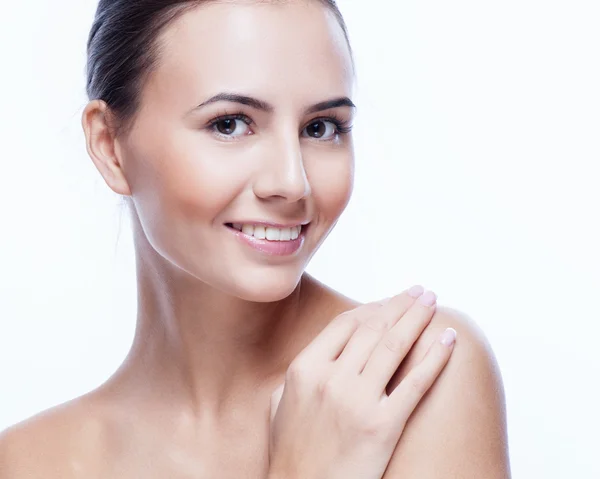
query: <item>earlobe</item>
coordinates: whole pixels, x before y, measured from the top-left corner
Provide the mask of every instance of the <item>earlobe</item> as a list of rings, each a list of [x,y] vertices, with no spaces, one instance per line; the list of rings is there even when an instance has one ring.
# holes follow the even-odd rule
[[[109,110],[107,104],[101,100],[92,100],[85,108],[82,115],[82,126],[85,134],[87,151],[94,164],[104,179],[107,184],[115,193],[127,196],[131,196],[131,192],[123,170],[122,163],[116,143],[117,139],[109,123]]]

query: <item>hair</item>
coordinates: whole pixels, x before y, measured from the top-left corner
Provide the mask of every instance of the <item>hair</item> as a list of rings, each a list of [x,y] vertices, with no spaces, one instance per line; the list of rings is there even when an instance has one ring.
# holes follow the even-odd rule
[[[159,58],[159,47],[157,38],[168,25],[184,13],[203,4],[214,3],[219,0],[100,0],[96,12],[95,18],[89,34],[87,49],[87,93],[90,100],[101,99],[108,105],[113,119],[117,121],[117,130],[127,129],[139,107],[140,93],[149,74],[156,65]],[[317,0],[332,11],[340,25],[352,54],[346,25],[335,0]]]

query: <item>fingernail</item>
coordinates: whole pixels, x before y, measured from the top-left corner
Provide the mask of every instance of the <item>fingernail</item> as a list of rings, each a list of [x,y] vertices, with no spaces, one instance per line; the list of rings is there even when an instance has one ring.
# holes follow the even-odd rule
[[[424,290],[423,286],[419,285],[414,285],[416,286],[411,287],[408,291],[409,296],[414,297],[412,298],[417,298],[423,294]]]
[[[422,304],[427,306],[431,306],[436,302],[437,298],[437,297],[434,292],[430,291],[426,291],[422,296],[421,295],[418,301]]]
[[[443,345],[448,346],[449,346],[453,345],[456,339],[456,331],[452,328],[447,328],[441,336],[440,341]]]

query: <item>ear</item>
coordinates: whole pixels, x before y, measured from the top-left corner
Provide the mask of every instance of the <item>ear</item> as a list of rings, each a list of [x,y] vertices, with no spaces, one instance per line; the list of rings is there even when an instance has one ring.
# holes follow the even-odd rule
[[[110,112],[107,104],[101,100],[92,100],[85,108],[82,115],[82,126],[85,134],[87,151],[93,162],[109,187],[116,193],[127,196],[131,196],[131,191],[124,174],[121,153],[114,131],[110,126]]]

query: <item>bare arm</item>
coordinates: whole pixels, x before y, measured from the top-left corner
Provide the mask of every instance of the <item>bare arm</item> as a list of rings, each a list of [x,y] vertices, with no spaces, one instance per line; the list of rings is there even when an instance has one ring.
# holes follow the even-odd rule
[[[458,332],[455,350],[446,368],[412,415],[391,459],[383,479],[507,479],[511,477],[508,453],[504,391],[500,372],[492,350],[482,333],[466,315],[450,308],[438,307],[438,311],[398,373],[390,385],[392,391],[404,376],[423,355],[431,341],[446,327],[453,327]]]

